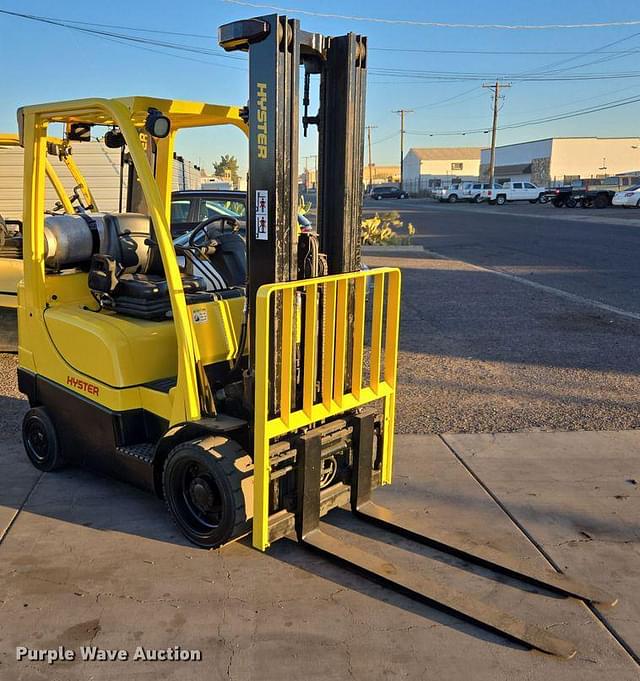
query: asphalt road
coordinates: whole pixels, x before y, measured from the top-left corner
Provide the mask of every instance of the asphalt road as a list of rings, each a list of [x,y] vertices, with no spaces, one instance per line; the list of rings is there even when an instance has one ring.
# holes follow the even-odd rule
[[[423,253],[391,253],[386,257],[367,257],[370,265],[399,265],[403,270],[403,290],[398,427],[401,432],[492,432],[530,430],[615,430],[640,427],[638,400],[640,393],[640,297],[640,211],[615,210],[589,211],[517,204],[503,207],[443,204],[411,200],[368,203],[366,211],[400,210],[403,220],[412,222],[417,232],[414,242],[428,249]]]
[[[450,205],[432,201],[395,201],[368,202],[366,212],[401,209],[402,217],[413,224],[417,231],[414,242],[429,250],[464,261],[508,272],[539,283],[640,314],[640,211],[617,208],[597,209],[557,209],[550,205],[532,205],[527,202],[497,206],[466,204]]]

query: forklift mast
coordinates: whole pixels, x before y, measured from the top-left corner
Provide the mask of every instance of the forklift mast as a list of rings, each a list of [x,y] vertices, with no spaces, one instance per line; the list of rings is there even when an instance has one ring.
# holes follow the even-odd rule
[[[243,50],[249,53],[249,176],[247,214],[249,320],[255,320],[256,293],[261,286],[324,274],[339,274],[358,271],[360,267],[360,245],[366,64],[366,39],[353,33],[335,37],[300,30],[299,21],[285,16],[271,15],[232,23],[219,27],[219,43],[227,51]],[[321,265],[307,270],[301,264],[309,247],[308,238],[299,239],[297,223],[298,203],[298,167],[300,122],[306,134],[310,124],[318,127],[317,227]],[[319,112],[311,117],[309,113],[311,76],[319,76]],[[255,324],[250,322],[251,367],[255,366]],[[304,72],[303,100],[304,112],[300,116],[300,65]]]

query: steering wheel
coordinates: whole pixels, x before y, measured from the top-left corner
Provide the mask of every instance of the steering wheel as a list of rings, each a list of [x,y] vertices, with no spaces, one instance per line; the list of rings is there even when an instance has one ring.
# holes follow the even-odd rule
[[[206,239],[206,243],[201,245],[205,246],[212,241],[212,237],[208,236],[207,228],[212,224],[216,222],[222,222],[222,227],[221,232],[225,232],[224,225],[229,224],[231,228],[231,231],[236,232],[239,230],[239,222],[235,218],[224,216],[215,216],[206,219],[197,224],[192,231],[189,237],[189,247],[194,248],[199,247],[196,240],[200,232],[204,232]]]

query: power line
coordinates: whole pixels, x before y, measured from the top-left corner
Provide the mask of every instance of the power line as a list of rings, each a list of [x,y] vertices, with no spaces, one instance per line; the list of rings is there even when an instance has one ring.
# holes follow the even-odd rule
[[[373,69],[369,69],[370,74],[385,77],[420,79],[410,82],[415,83],[442,82],[485,81],[496,77],[495,73],[479,72],[435,71],[425,71],[387,68],[383,69]],[[600,72],[566,75],[544,74],[522,75],[511,73],[501,73],[500,77],[512,81],[533,83],[538,82],[573,82],[601,80],[635,78],[640,77],[640,71],[626,71],[622,72]],[[376,84],[398,84],[398,81],[371,81]],[[404,84],[409,84],[406,80]]]
[[[630,97],[612,101],[589,107],[561,114],[499,126],[497,129],[502,130],[514,129],[574,118],[598,112],[617,108],[640,102],[640,93]],[[487,128],[472,129],[474,130],[437,132],[425,131],[406,131],[410,135],[439,136],[456,136],[490,132]]]
[[[136,46],[154,46],[172,50],[204,55],[219,59],[231,59],[235,61],[244,61],[241,57],[237,57],[220,53],[216,50],[157,40],[103,30],[84,28],[58,19],[0,9],[0,14],[63,28],[90,35],[94,35],[108,40],[132,43]],[[218,65],[236,70],[246,70],[240,68],[224,65]]]
[[[402,48],[369,46],[368,51],[379,51],[405,53],[449,54],[502,56],[507,55],[542,56],[559,55],[572,55],[581,56],[591,54],[593,50],[581,51],[564,51],[542,50],[466,50],[442,49]],[[637,54],[640,50],[636,50],[608,51],[604,51],[600,54],[615,55]]]
[[[304,15],[325,18],[375,23],[416,26],[420,27],[474,29],[521,30],[545,30],[568,29],[605,28],[611,27],[634,26],[640,25],[640,19],[624,20],[604,22],[561,24],[528,25],[520,24],[513,25],[505,24],[481,24],[428,21],[409,19],[397,19],[318,12],[299,8],[283,7],[269,4],[250,2],[243,0],[219,0],[224,3],[262,9],[268,9],[280,12],[294,13]]]

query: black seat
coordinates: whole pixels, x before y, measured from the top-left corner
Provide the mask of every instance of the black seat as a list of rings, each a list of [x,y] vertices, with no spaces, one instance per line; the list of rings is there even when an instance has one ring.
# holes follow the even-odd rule
[[[168,286],[158,248],[153,238],[150,217],[137,214],[105,214],[103,237],[99,253],[93,255],[89,275],[89,287],[103,307],[114,310],[120,314],[148,320],[171,318],[171,307]],[[187,302],[203,302],[214,298],[206,293],[205,280],[196,276],[183,275],[182,279]]]

